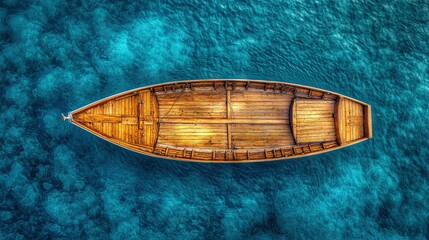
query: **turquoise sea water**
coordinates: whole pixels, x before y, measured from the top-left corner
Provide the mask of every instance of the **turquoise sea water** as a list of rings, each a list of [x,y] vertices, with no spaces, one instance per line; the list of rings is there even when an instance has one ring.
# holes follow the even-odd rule
[[[303,1],[268,0],[264,1],[111,1],[74,1],[46,0],[24,1],[2,0],[0,4],[0,102],[0,239],[341,239],[429,239],[429,66],[429,4],[426,0],[396,1],[331,0]],[[374,139],[344,149],[311,157],[275,162],[243,164],[210,164],[179,162],[147,157],[119,148],[61,120],[59,115],[97,100],[136,87],[176,80],[203,78],[245,78],[283,81],[327,89],[370,103],[373,107]]]

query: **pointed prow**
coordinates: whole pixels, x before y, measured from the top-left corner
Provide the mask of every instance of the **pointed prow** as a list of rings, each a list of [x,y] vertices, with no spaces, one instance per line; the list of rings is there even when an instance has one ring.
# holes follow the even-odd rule
[[[63,122],[67,120],[70,121],[71,121],[71,114],[69,113],[67,117],[63,114],[61,114],[62,116],[62,120]]]

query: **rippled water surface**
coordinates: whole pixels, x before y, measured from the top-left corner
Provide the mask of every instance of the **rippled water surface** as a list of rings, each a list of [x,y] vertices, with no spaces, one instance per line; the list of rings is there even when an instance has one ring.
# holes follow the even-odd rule
[[[123,3],[110,3],[103,1],[71,1],[47,0],[23,1],[3,0],[0,4],[0,103],[0,239],[88,238],[93,239],[375,239],[429,238],[429,123],[429,5],[427,1],[273,1],[127,1]],[[242,78],[276,80],[312,86],[334,91],[370,103],[373,107],[374,139],[344,149],[306,158],[264,163],[238,164],[208,164],[179,162],[147,157],[119,148],[61,120],[60,113],[70,111],[104,97],[136,87],[176,80],[203,78]]]

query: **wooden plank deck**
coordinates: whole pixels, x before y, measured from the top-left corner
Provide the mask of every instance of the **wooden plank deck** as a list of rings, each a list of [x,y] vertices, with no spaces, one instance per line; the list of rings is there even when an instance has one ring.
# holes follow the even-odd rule
[[[336,112],[336,116],[337,120],[336,125],[337,130],[336,134],[339,144],[341,145],[349,143],[365,137],[365,136],[370,134],[365,134],[365,122],[369,122],[365,120],[365,106],[349,99],[343,98],[339,98],[337,101]]]
[[[335,101],[330,100],[304,99],[298,98],[293,101],[292,112],[292,126],[294,139],[297,144],[336,141],[336,135],[334,114],[335,110]]]
[[[82,127],[97,135],[108,138],[110,141],[120,145],[128,144],[135,145],[136,148],[153,149],[158,135],[158,110],[155,96],[147,90],[139,92],[118,98],[114,98],[96,105],[73,115],[73,121]]]
[[[160,130],[157,144],[161,146],[169,146],[177,148],[186,148],[200,151],[211,150],[234,150],[238,149],[271,148],[290,145],[294,144],[289,125],[289,109],[293,96],[292,92],[268,92],[263,89],[244,90],[246,89],[219,88],[208,91],[204,88],[195,87],[193,91],[184,91],[167,93],[163,92],[157,96],[160,112]]]

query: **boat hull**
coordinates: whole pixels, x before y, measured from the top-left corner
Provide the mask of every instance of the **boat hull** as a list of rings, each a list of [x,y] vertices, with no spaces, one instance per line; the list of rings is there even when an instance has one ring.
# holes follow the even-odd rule
[[[147,155],[185,161],[218,162],[248,162],[277,160],[307,156],[334,150],[360,142],[372,137],[371,107],[366,103],[335,93],[320,89],[288,83],[267,81],[223,79],[216,80],[198,80],[167,83],[138,88],[100,100],[69,113],[68,118],[70,122],[110,142],[133,151]]]

